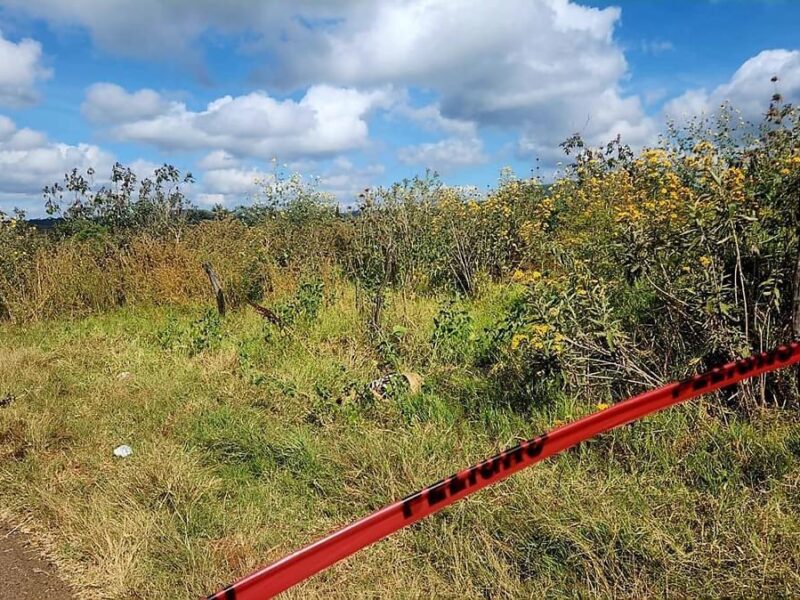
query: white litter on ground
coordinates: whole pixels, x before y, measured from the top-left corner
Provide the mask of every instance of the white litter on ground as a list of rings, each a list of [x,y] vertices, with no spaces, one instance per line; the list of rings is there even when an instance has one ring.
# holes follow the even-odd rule
[[[114,456],[121,458],[125,458],[132,455],[133,451],[131,447],[127,445],[121,445],[117,447],[113,450]]]

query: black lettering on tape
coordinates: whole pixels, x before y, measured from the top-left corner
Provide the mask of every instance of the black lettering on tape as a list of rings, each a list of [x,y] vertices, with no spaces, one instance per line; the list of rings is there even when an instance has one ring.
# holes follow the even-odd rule
[[[547,438],[547,434],[544,434],[539,437],[529,442],[526,447],[526,452],[529,457],[533,458],[541,454],[544,444]]]
[[[477,475],[478,467],[474,466],[469,469],[468,477],[469,485],[472,486],[476,484],[477,482]]]
[[[445,480],[441,480],[430,487],[429,486],[427,497],[429,506],[432,506],[446,499],[447,495],[446,490],[446,484]]]
[[[489,479],[493,476],[496,471],[497,466],[494,460],[488,459],[480,464],[479,471],[481,477],[485,479]]]
[[[467,488],[467,482],[456,474],[449,481],[449,491],[450,495],[454,495]]]
[[[408,518],[412,516],[414,511],[413,508],[414,506],[422,501],[423,497],[424,489],[423,491],[417,492],[405,498],[402,505],[404,517]]]
[[[405,498],[402,503],[402,509],[405,519],[413,516],[416,507],[426,498],[428,506],[433,506],[445,500],[448,496],[452,496],[478,483],[478,476],[489,481],[494,475],[511,468],[512,464],[519,464],[523,462],[525,453],[532,458],[540,454],[547,438],[546,433],[538,438],[517,445],[505,451],[470,468],[463,477],[457,474],[436,483],[422,491],[413,494]]]

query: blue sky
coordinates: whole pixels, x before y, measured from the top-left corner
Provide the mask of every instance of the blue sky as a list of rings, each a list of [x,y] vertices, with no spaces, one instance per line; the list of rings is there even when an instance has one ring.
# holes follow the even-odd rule
[[[789,101],[800,98],[800,1],[701,1],[437,0],[299,0],[295,1],[201,0],[0,0],[0,211],[20,206],[33,216],[42,214],[41,187],[61,178],[66,169],[95,167],[99,185],[115,160],[132,165],[143,177],[163,161],[193,172],[198,180],[190,192],[198,206],[246,204],[257,190],[254,181],[271,177],[274,157],[282,169],[320,178],[320,186],[348,205],[362,187],[387,184],[432,168],[448,183],[484,187],[494,184],[502,167],[511,166],[522,176],[539,164],[542,175],[550,174],[560,160],[558,142],[577,130],[591,143],[600,144],[619,134],[634,147],[655,143],[667,117],[680,120],[711,111],[728,100],[748,119],[757,120],[775,89],[769,78],[779,74],[778,88]]]

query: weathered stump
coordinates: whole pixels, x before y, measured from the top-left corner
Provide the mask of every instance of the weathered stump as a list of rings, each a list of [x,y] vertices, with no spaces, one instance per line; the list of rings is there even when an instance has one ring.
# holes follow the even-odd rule
[[[217,305],[218,311],[221,316],[224,316],[226,307],[224,293],[219,278],[210,263],[204,262],[202,266],[208,276]]]

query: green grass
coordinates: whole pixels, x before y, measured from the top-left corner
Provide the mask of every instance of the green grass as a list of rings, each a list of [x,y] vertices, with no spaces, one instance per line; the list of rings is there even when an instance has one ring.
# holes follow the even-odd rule
[[[385,362],[387,349],[370,337],[354,307],[353,289],[330,290],[317,318],[303,319],[287,333],[271,329],[249,310],[238,310],[219,322],[199,307],[122,310],[81,320],[0,327],[0,395],[13,394],[15,402],[0,410],[0,505],[7,518],[28,521],[87,598],[196,598],[334,529],[515,442],[593,410],[596,400],[555,395],[548,403],[508,404],[496,383],[482,371],[431,351],[432,322],[441,305],[435,298],[400,296],[391,299],[385,315],[387,330],[401,326],[390,350],[397,368],[418,372],[426,379],[422,393],[374,401],[362,390]],[[746,420],[708,397],[613,432],[517,475],[367,549],[290,592],[288,597],[496,597],[788,596],[800,594],[800,431],[796,412],[766,408]],[[509,290],[500,286],[464,306],[477,330],[492,323]],[[132,458],[114,459],[112,449],[123,442],[134,447]]]

